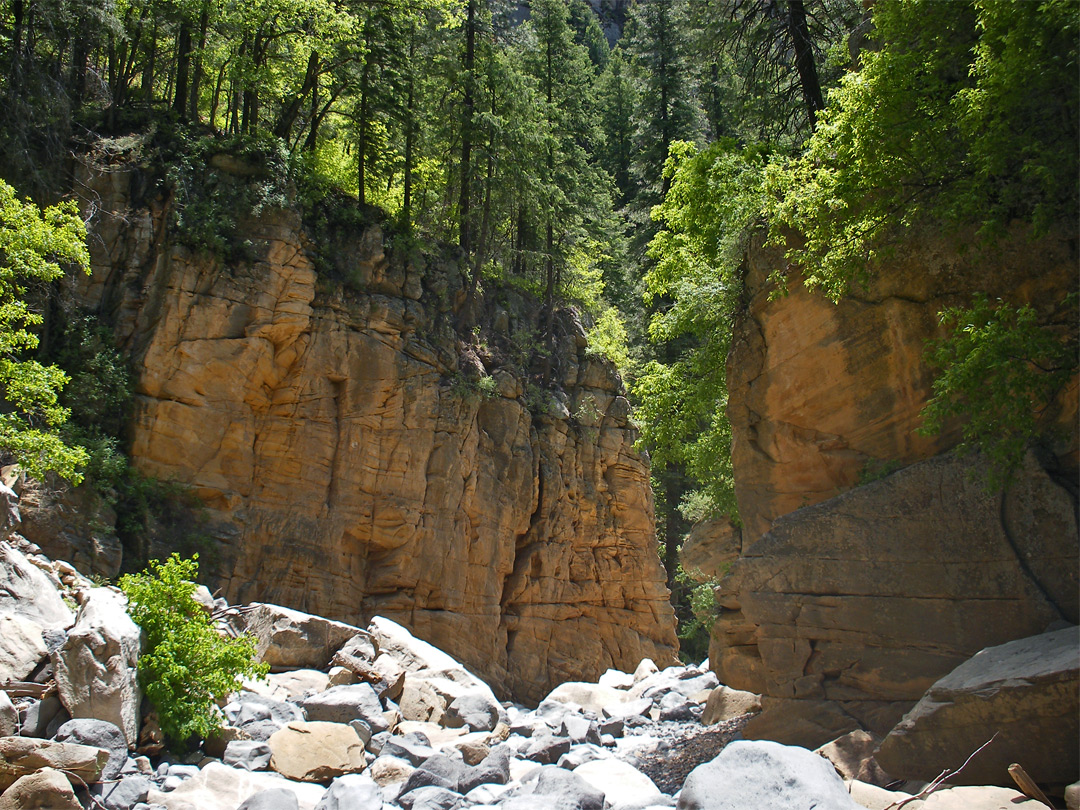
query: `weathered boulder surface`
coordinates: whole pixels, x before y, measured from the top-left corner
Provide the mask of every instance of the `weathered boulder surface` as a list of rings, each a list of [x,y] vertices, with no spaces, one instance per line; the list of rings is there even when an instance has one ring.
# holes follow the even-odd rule
[[[52,654],[59,697],[72,718],[90,718],[107,721],[120,729],[131,749],[138,740],[141,691],[138,684],[137,673],[141,631],[126,612],[126,599],[118,590],[111,588],[94,588],[89,591],[79,612],[77,621],[60,648]]]
[[[116,323],[117,338],[133,357],[136,398],[130,454],[142,472],[184,485],[201,499],[220,542],[218,574],[230,602],[269,601],[360,626],[376,613],[398,619],[423,638],[434,640],[504,693],[536,701],[562,680],[594,678],[609,667],[630,667],[644,656],[670,662],[676,647],[673,615],[656,551],[647,463],[633,448],[636,433],[612,365],[587,353],[582,325],[564,312],[557,319],[553,394],[531,392],[485,348],[453,333],[451,307],[465,296],[466,276],[455,260],[386,253],[378,224],[322,248],[338,265],[317,272],[299,216],[289,211],[269,211],[241,224],[246,254],[224,262],[173,243],[161,199],[137,197],[147,177],[121,165],[100,173],[83,166],[79,183],[96,194],[91,278],[78,280],[81,303]],[[523,303],[492,340],[530,335],[538,313]],[[476,384],[489,375],[496,383],[493,396]]]
[[[859,806],[851,799],[842,780],[829,762],[804,749],[765,741],[737,741],[730,744],[713,760],[694,769],[685,782],[677,806],[679,810],[789,810],[801,807],[812,807],[821,810],[858,810]]]
[[[308,668],[321,669],[326,668],[334,654],[345,642],[362,631],[353,626],[277,605],[257,603],[237,617],[237,629],[253,636],[256,641],[256,654],[260,660],[270,665],[272,670]]]
[[[268,741],[272,754],[270,767],[288,779],[307,782],[324,782],[344,774],[362,771],[366,765],[364,744],[351,726],[340,723],[314,721],[308,722],[293,721],[273,734]]]
[[[44,629],[63,629],[71,626],[76,618],[65,603],[58,589],[44,572],[32,563],[26,556],[6,542],[0,540],[0,615],[19,615],[34,622]]]
[[[35,622],[21,616],[12,614],[4,615],[0,614],[0,684],[24,680],[38,665],[47,653],[41,626]]]
[[[777,249],[753,245],[748,254],[746,284],[749,302],[735,323],[727,368],[734,476],[745,545],[751,545],[768,530],[777,517],[833,497],[860,483],[861,478],[940,454],[957,444],[955,428],[933,437],[919,436],[920,412],[930,394],[934,373],[923,360],[926,339],[944,335],[937,314],[948,306],[970,306],[974,292],[1032,305],[1041,318],[1071,319],[1061,306],[1064,295],[1076,288],[1077,253],[1074,233],[1049,234],[1034,242],[1028,231],[1017,230],[984,250],[958,251],[951,235],[909,232],[902,250],[863,287],[856,285],[837,303],[808,290]],[[1077,474],[1077,386],[1075,378],[1058,402],[1055,417],[1061,427],[1061,443],[1054,449],[1063,467]],[[778,267],[788,268],[788,294],[778,297],[767,278]]]
[[[82,805],[77,799],[70,783],[63,773],[51,767],[45,767],[18,778],[0,797],[0,810],[82,810]]]
[[[1080,752],[1075,742],[1080,738],[1080,628],[1072,627],[984,649],[937,682],[883,741],[876,758],[887,771],[904,779],[932,780],[944,767],[958,768],[970,754],[993,737],[995,739],[949,782],[971,785],[1012,785],[1007,769],[1012,762],[1020,763],[1037,783],[1068,784],[1080,777]]]
[[[800,713],[820,731],[813,739],[784,739],[814,747],[859,725],[883,736],[933,683],[982,648],[1041,632],[1055,620],[1078,621],[1076,508],[1069,493],[1052,481],[1030,454],[1017,480],[1004,495],[987,495],[977,466],[972,480],[969,460],[946,455],[910,466],[886,478],[776,520],[771,531],[747,550],[721,585],[719,603],[724,609],[714,629],[709,659],[723,684],[767,695],[764,713],[747,725],[746,736],[771,736],[780,728],[791,732]]]
[[[69,775],[69,779],[74,785],[89,784],[98,780],[109,759],[109,750],[74,743],[58,742],[25,737],[0,737],[0,791],[4,791],[22,776],[29,775],[42,768],[53,768]]]

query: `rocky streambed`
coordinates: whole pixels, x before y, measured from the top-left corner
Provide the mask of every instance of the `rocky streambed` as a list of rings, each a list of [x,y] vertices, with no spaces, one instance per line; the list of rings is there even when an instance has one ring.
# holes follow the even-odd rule
[[[270,604],[231,606],[202,589],[200,600],[226,633],[250,632],[273,673],[234,694],[222,708],[223,729],[179,754],[166,752],[152,714],[139,694],[134,671],[141,643],[117,589],[96,586],[67,563],[50,560],[15,534],[0,549],[0,744],[0,810],[83,810],[462,810],[474,808],[529,810],[783,809],[804,807],[884,810],[912,797],[908,793],[881,789],[889,778],[874,765],[870,735],[849,735],[816,752],[772,742],[742,740],[740,730],[760,705],[759,696],[726,688],[706,666],[673,666],[661,669],[645,658],[632,673],[609,670],[595,683],[563,683],[534,708],[498,700],[489,686],[452,657],[381,616],[364,629]],[[954,787],[906,803],[905,808],[1034,808],[1042,805],[1004,788]]]

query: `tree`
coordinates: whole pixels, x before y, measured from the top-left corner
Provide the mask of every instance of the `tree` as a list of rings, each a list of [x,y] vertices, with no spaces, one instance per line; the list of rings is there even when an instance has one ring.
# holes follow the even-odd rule
[[[975,223],[981,240],[996,235],[1013,219],[1028,220],[1039,233],[1054,222],[1076,222],[1080,215],[1077,150],[1080,97],[1077,6],[1070,0],[1048,0],[1042,3],[938,2],[931,0],[876,4],[873,19],[881,49],[862,54],[863,69],[842,79],[804,155],[771,176],[777,204],[771,211],[772,235],[779,244],[788,228],[803,234],[806,244],[789,248],[788,257],[807,270],[806,283],[835,298],[871,273],[910,227],[923,222],[950,227]]]
[[[145,634],[145,646],[138,663],[140,685],[157,710],[162,729],[171,743],[179,747],[193,735],[206,737],[221,726],[221,717],[215,702],[239,688],[243,676],[261,677],[270,669],[267,664],[255,662],[255,642],[251,637],[227,638],[218,633],[209,614],[193,597],[198,571],[197,556],[185,561],[175,553],[163,563],[151,561],[148,571],[121,576],[120,586],[128,600],[128,612]]]
[[[29,295],[64,276],[63,263],[90,272],[85,227],[72,201],[40,209],[30,201],[19,201],[13,188],[0,180],[0,388],[5,406],[0,414],[0,444],[30,475],[41,478],[49,470],[78,483],[81,479],[80,469],[88,460],[84,448],[65,446],[57,432],[70,413],[59,404],[59,393],[69,378],[58,368],[27,357],[26,353],[38,347],[39,339],[32,329],[42,324],[42,315],[32,310],[28,302]]]

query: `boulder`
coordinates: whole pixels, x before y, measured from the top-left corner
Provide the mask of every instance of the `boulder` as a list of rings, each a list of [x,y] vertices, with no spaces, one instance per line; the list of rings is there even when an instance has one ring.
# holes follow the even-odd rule
[[[120,571],[123,549],[115,530],[117,513],[89,481],[76,487],[50,473],[44,481],[28,477],[15,466],[3,469],[4,476],[18,493],[21,518],[19,533],[53,559],[68,561],[81,572],[114,579]]]
[[[22,776],[7,788],[0,797],[0,810],[83,810],[82,805],[76,798],[71,784],[62,772],[50,767],[44,767],[33,772]]]
[[[655,803],[663,803],[665,797],[650,778],[627,763],[613,758],[605,758],[582,763],[573,772],[594,788],[604,794],[606,803],[617,806],[636,803],[640,806]]]
[[[383,810],[383,798],[381,790],[368,774],[347,774],[335,779],[316,806],[315,810]]]
[[[273,671],[305,668],[326,669],[336,651],[351,638],[361,631],[353,626],[277,605],[254,602],[253,609],[239,615],[240,629],[256,638],[256,652],[259,660],[268,663]]]
[[[292,722],[269,737],[268,744],[272,751],[271,768],[286,778],[297,781],[318,782],[327,781],[343,774],[362,771],[366,765],[364,745],[351,727],[344,724],[325,722]]]
[[[254,740],[236,740],[228,743],[224,751],[222,759],[225,764],[231,767],[254,771],[266,770],[270,766],[272,751],[268,743]]]
[[[945,768],[958,768],[971,753],[993,738],[950,782],[968,785],[1011,785],[1008,764],[1019,762],[1037,783],[1071,783],[1080,775],[1080,753],[1075,745],[1062,742],[1080,737],[1080,628],[1071,627],[985,649],[936,682],[882,743],[876,758],[884,769],[899,778],[930,780]]]
[[[254,794],[239,805],[236,810],[299,810],[299,803],[295,792],[287,788],[270,788]]]
[[[289,781],[275,774],[248,771],[231,768],[220,763],[210,762],[194,776],[184,781],[173,790],[168,792],[152,789],[148,795],[147,802],[151,807],[158,805],[170,810],[234,810],[244,801],[261,791],[285,787],[296,795],[300,810],[313,810],[326,790],[320,785]]]
[[[721,685],[711,691],[708,698],[700,721],[706,725],[711,725],[746,714],[755,714],[762,710],[761,696],[755,693],[734,689]]]
[[[331,685],[329,675],[319,670],[307,669],[295,669],[267,675],[264,680],[256,681],[249,679],[244,681],[243,688],[248,691],[274,700],[283,701],[298,697],[303,697],[323,691]]]
[[[128,746],[122,731],[114,724],[107,721],[89,718],[71,719],[59,727],[54,738],[58,742],[73,743],[109,750],[108,761],[101,775],[101,780],[113,780],[119,775],[127,763],[128,755]]]
[[[678,810],[786,810],[814,807],[818,810],[861,810],[851,798],[843,781],[827,761],[805,749],[766,741],[734,741],[712,760],[695,768],[686,779],[679,797]]]
[[[369,766],[368,773],[379,786],[384,788],[404,784],[415,769],[413,765],[407,761],[398,757],[389,755],[379,755]]]
[[[390,729],[383,713],[383,707],[373,687],[365,682],[357,685],[337,686],[304,699],[302,705],[309,720],[346,724],[355,719],[361,719],[376,733]]]
[[[399,805],[406,810],[455,810],[460,804],[462,796],[455,791],[441,786],[430,785],[418,788],[398,798]]]
[[[19,728],[19,716],[18,711],[5,691],[0,690],[0,737],[16,736]]]
[[[12,614],[0,615],[0,684],[26,680],[48,653],[43,636],[42,627],[35,622],[22,616]]]
[[[469,693],[456,698],[449,704],[442,720],[444,725],[451,728],[465,727],[472,731],[492,731],[499,722],[500,710],[500,705],[483,693]]]
[[[874,757],[874,753],[881,740],[874,735],[862,730],[856,730],[818,748],[814,752],[830,761],[845,781],[856,780],[882,788],[893,781],[892,777],[883,770]]]
[[[627,691],[609,686],[605,686],[598,683],[566,682],[558,686],[548,694],[545,700],[575,705],[600,715],[606,707],[623,703],[627,698]]]
[[[130,775],[113,782],[104,782],[91,788],[91,793],[100,804],[104,806],[105,810],[128,810],[145,801],[153,785],[150,779],[142,775]]]
[[[605,797],[603,792],[578,775],[577,771],[572,772],[556,767],[546,767],[541,769],[533,794],[554,805],[566,806],[580,810],[604,810]]]
[[[17,615],[32,621],[44,629],[64,629],[71,626],[75,617],[64,601],[58,589],[44,572],[32,563],[20,552],[5,542],[0,542],[0,615]]]
[[[42,768],[52,768],[67,773],[73,785],[91,784],[98,781],[109,759],[109,750],[72,743],[65,743],[25,737],[0,737],[0,791],[5,790],[19,778]]]
[[[129,748],[136,746],[139,729],[139,707],[141,695],[137,680],[137,664],[140,648],[140,631],[125,610],[126,600],[120,592],[111,588],[93,588],[87,595],[79,612],[75,626],[69,633],[62,647],[52,654],[60,700],[73,718],[91,718],[105,720],[117,726],[123,732]]]
[[[865,729],[884,736],[933,683],[981,649],[1041,632],[1054,621],[1080,619],[1077,518],[1070,494],[1051,479],[1030,453],[1006,494],[987,494],[984,459],[948,454],[914,464],[887,477],[774,520],[771,531],[747,549],[720,586],[719,603],[725,608],[713,630],[710,659],[723,684],[777,699],[831,703]],[[831,738],[797,738],[788,733],[784,740],[815,747]],[[852,729],[840,726],[826,729],[834,737]]]

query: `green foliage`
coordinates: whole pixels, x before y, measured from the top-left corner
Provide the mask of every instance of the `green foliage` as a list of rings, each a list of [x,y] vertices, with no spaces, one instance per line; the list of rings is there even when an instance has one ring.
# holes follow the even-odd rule
[[[66,443],[85,447],[89,455],[85,471],[95,487],[104,492],[122,485],[130,471],[122,439],[128,423],[133,397],[133,390],[128,367],[123,355],[113,344],[111,332],[94,317],[83,313],[71,312],[58,319],[58,327],[50,337],[50,359],[71,376],[62,392],[61,403],[70,410],[70,418],[60,431]]]
[[[950,333],[946,338],[928,343],[927,361],[942,372],[934,382],[933,395],[923,410],[924,424],[919,432],[930,435],[938,432],[952,419],[962,420],[963,447],[983,450],[992,465],[987,487],[997,490],[1008,483],[1014,470],[1019,466],[1028,443],[1048,430],[1045,417],[1060,389],[1074,377],[1077,367],[1077,293],[1070,294],[1066,309],[1070,314],[1063,334],[1040,323],[1036,312],[1027,306],[1016,307],[1000,301],[992,302],[983,294],[976,295],[971,308],[947,308],[939,316]]]
[[[672,185],[662,204],[654,210],[654,217],[665,225],[648,248],[656,263],[645,277],[650,297],[668,302],[652,319],[649,330],[653,341],[669,346],[674,356],[665,362],[655,359],[646,365],[633,387],[643,424],[642,441],[650,448],[654,464],[682,464],[716,511],[736,515],[730,452],[730,426],[727,420],[726,360],[730,342],[731,323],[742,293],[741,263],[745,247],[763,206],[761,182],[768,155],[761,149],[739,149],[733,141],[720,141],[698,153],[690,143],[674,143],[666,169]]]
[[[676,588],[681,594],[682,609],[678,611],[678,627],[677,634],[680,641],[680,658],[686,663],[699,663],[709,655],[709,644],[712,628],[720,614],[715,595],[718,582],[712,579],[702,582],[688,574],[680,564],[676,574]]]
[[[19,202],[12,187],[0,180],[0,386],[5,406],[0,417],[0,447],[5,448],[30,475],[41,478],[49,470],[77,483],[82,477],[80,470],[87,463],[87,453],[82,447],[65,445],[58,432],[70,414],[60,403],[60,393],[68,379],[61,369],[26,358],[25,353],[38,347],[39,339],[32,329],[43,323],[42,315],[30,309],[27,295],[64,276],[61,264],[70,264],[89,273],[89,257],[85,242],[85,227],[72,201],[41,209],[29,201]]]
[[[806,283],[837,300],[852,282],[864,282],[907,230],[918,223],[977,224],[982,238],[997,233],[1015,217],[1034,222],[1037,232],[1055,221],[1074,223],[1078,217],[1077,123],[1080,118],[1080,81],[1078,77],[1078,16],[1074,0],[1031,2],[905,0],[874,5],[874,22],[881,49],[862,53],[863,68],[844,77],[834,92],[803,157],[770,173],[770,186],[778,201],[771,210],[772,240],[784,245],[789,228],[805,236],[805,243],[789,246],[787,256],[804,268]]]
[[[601,313],[588,333],[588,351],[609,360],[626,376],[632,376],[634,372],[627,340],[627,330],[618,310],[614,307],[608,307]]]
[[[243,676],[263,676],[268,670],[268,665],[255,662],[255,643],[251,637],[225,638],[216,631],[212,619],[193,598],[198,570],[197,558],[185,560],[174,554],[163,563],[152,561],[147,572],[122,576],[120,586],[129,600],[128,612],[145,633],[145,648],[139,660],[138,673],[142,688],[157,710],[162,729],[173,745],[181,745],[193,735],[206,737],[221,726],[221,718],[215,702],[237,689]]]

